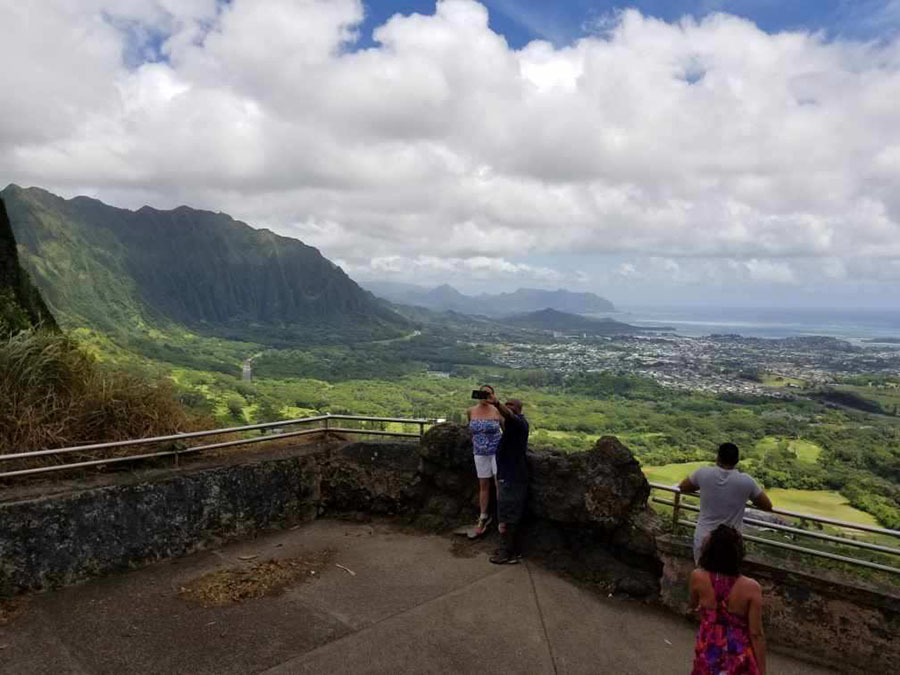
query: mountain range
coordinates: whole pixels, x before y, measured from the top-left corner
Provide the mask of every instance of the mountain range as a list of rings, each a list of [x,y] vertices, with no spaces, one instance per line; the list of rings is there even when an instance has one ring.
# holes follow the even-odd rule
[[[501,320],[503,324],[530,330],[549,331],[567,334],[583,334],[595,336],[622,335],[631,335],[649,332],[670,332],[675,330],[669,327],[638,327],[608,318],[597,319],[546,308],[542,310],[507,317]]]
[[[314,248],[264,229],[255,229],[225,214],[183,207],[161,211],[147,206],[135,211],[117,208],[88,197],[62,198],[43,190],[10,185],[0,193],[6,206],[22,264],[64,327],[91,327],[112,334],[151,327],[186,326],[198,332],[271,344],[295,341],[351,341],[392,337],[410,332],[411,323],[362,288]]]
[[[515,291],[496,294],[483,293],[476,295],[466,295],[447,284],[431,288],[408,284],[372,281],[364,284],[374,294],[394,303],[418,306],[440,311],[451,311],[497,317],[548,309],[575,314],[586,314],[616,311],[614,305],[604,298],[590,292],[573,292],[562,289],[551,291],[537,289],[521,288]]]
[[[27,273],[21,266],[19,261],[17,245],[8,216],[4,201],[0,197],[0,339],[37,325],[52,329],[56,328],[55,320],[43,300],[39,292],[32,283]]]

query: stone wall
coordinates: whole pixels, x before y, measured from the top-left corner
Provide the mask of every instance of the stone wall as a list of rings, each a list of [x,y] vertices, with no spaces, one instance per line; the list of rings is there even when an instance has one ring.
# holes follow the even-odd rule
[[[8,593],[67,585],[101,574],[183,554],[227,540],[312,519],[324,513],[362,512],[368,514],[405,516],[409,522],[434,531],[472,522],[477,510],[477,483],[472,466],[471,441],[466,428],[448,424],[432,428],[421,443],[361,442],[285,456],[248,458],[244,463],[171,472],[136,482],[87,488],[45,497],[0,502],[0,592]],[[614,439],[604,438],[589,452],[568,455],[552,453],[528,456],[533,474],[526,531],[527,552],[553,567],[632,595],[656,595],[661,567],[654,545],[654,518],[645,506],[649,488],[630,452]]]
[[[900,595],[856,585],[845,580],[830,579],[821,573],[814,574],[773,566],[759,559],[747,558],[743,572],[761,583],[764,600],[764,624],[768,642],[783,650],[795,650],[826,665],[853,672],[897,672],[900,661]],[[692,616],[688,602],[688,578],[694,567],[690,543],[668,537],[658,537],[658,547],[664,564],[660,596],[662,603],[671,609],[686,616]]]
[[[318,455],[296,457],[181,473],[156,481],[127,485],[113,485],[49,497],[0,503],[0,594],[70,585],[93,576],[165,558],[176,557],[224,540],[249,535],[260,530],[289,525],[316,517],[320,502],[320,463]]]

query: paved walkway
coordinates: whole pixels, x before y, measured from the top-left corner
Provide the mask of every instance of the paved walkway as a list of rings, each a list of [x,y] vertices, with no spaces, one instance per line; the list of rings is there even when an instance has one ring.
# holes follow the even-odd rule
[[[301,527],[93,581],[82,586],[32,597],[18,617],[0,629],[0,673],[279,673],[688,673],[692,654],[694,628],[677,617],[633,601],[599,597],[531,564],[499,567],[488,564],[485,544],[471,545],[464,540],[407,532],[385,524],[362,524],[323,520]],[[281,593],[226,607],[206,608],[186,604],[177,594],[182,585],[206,573],[272,558],[300,556],[333,549],[334,559],[318,575]],[[825,672],[777,655],[771,658],[770,674]]]

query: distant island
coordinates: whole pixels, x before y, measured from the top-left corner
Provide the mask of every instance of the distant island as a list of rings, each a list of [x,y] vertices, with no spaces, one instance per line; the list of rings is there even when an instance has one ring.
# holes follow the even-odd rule
[[[525,329],[545,331],[569,335],[576,334],[584,334],[594,336],[627,335],[642,333],[673,332],[673,328],[664,326],[640,327],[631,325],[608,318],[596,319],[559,311],[551,308],[546,308],[541,310],[512,316],[501,320],[503,324]]]
[[[546,308],[574,314],[586,314],[615,311],[615,306],[608,300],[591,292],[576,292],[560,289],[553,291],[539,289],[521,288],[515,291],[496,294],[483,293],[476,295],[466,295],[447,283],[430,289],[418,285],[387,282],[369,282],[363,285],[375,295],[394,303],[417,306],[439,311],[452,311],[474,315],[482,315],[494,317],[514,315],[541,310]]]

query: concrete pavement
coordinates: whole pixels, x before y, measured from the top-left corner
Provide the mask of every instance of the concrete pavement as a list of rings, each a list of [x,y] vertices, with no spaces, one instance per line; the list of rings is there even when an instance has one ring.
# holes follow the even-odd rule
[[[0,672],[7,673],[343,673],[689,673],[695,628],[680,618],[630,600],[602,597],[530,564],[498,567],[488,564],[490,545],[402,530],[389,524],[325,520],[108,577],[77,587],[33,596],[19,616],[0,628]],[[325,550],[334,551],[332,562],[316,576],[281,593],[224,607],[197,607],[178,597],[179,587],[211,571],[253,564],[240,557],[257,556],[253,561],[300,556]],[[789,674],[826,672],[807,664],[773,654],[768,672]]]

